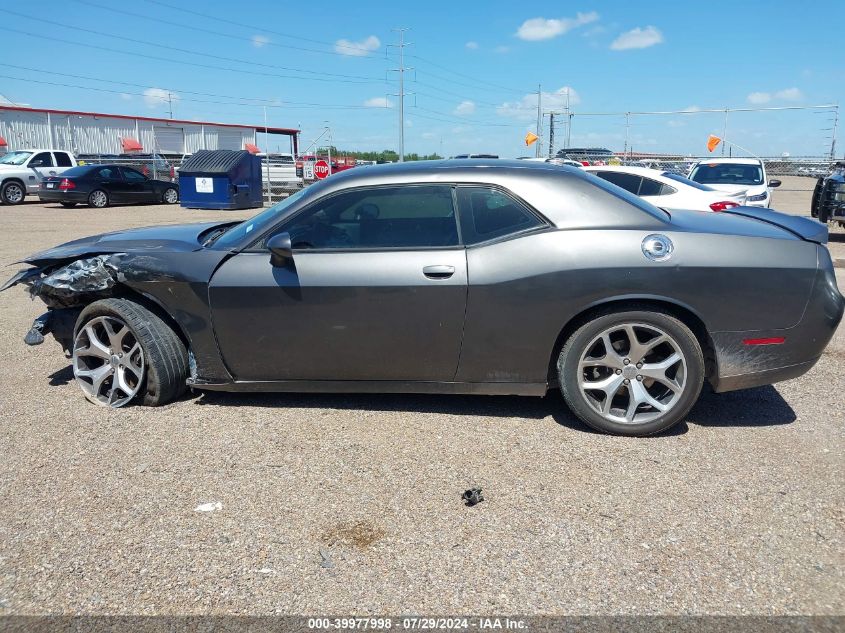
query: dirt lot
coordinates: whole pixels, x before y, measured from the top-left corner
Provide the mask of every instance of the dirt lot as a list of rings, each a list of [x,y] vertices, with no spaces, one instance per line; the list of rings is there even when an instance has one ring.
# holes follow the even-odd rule
[[[40,308],[19,287],[0,295],[0,455],[0,613],[391,613],[841,614],[845,609],[843,459],[845,333],[841,330],[816,368],[803,378],[776,386],[720,395],[706,392],[685,423],[666,436],[629,440],[592,433],[571,416],[559,398],[208,394],[191,396],[166,408],[107,410],[88,404],[72,381],[69,365],[54,342],[28,349],[21,339]],[[0,265],[5,266],[29,252],[92,233],[132,226],[238,216],[230,212],[198,212],[162,207],[69,210],[28,204],[0,209]],[[775,205],[800,214],[807,195],[778,191]],[[460,504],[460,493],[474,484],[483,487],[486,501],[471,509]],[[221,509],[197,513],[197,505],[216,502]]]

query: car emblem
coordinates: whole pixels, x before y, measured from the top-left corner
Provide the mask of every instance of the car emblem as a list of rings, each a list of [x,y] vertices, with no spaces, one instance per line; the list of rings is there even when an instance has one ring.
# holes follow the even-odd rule
[[[665,261],[669,259],[674,249],[673,243],[667,236],[659,234],[653,234],[645,237],[642,243],[642,252],[647,258],[653,261]]]

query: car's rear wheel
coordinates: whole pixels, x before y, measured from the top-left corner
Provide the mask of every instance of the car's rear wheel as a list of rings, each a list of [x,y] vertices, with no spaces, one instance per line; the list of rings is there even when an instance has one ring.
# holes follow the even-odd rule
[[[65,207],[66,208],[72,208],[76,206],[76,203],[74,202],[68,202],[62,201],[64,202],[60,202],[61,206]]]
[[[89,205],[95,208],[106,208],[109,204],[109,200],[108,196],[105,191],[99,190],[94,190],[89,196]]]
[[[15,205],[22,203],[24,201],[26,193],[23,185],[15,180],[4,184],[0,190],[0,198],[4,204]]]
[[[112,298],[94,302],[84,309],[77,320],[72,357],[74,376],[88,401],[104,406],[123,407],[138,398],[146,406],[160,406],[173,400],[184,392],[188,373],[188,356],[184,344],[170,326],[154,313],[133,301]]]
[[[629,310],[603,314],[580,327],[566,342],[560,354],[557,365],[562,394],[573,413],[592,428],[608,433],[637,436],[658,433],[673,426],[684,418],[699,396],[704,378],[704,361],[701,348],[695,336],[686,325],[669,313],[658,310]]]
[[[163,193],[162,198],[163,202],[167,204],[176,204],[178,201],[178,191],[172,187],[168,187]]]

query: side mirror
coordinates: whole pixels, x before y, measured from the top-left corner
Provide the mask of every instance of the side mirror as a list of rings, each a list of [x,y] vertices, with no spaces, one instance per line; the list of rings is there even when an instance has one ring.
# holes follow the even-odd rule
[[[780,180],[776,179],[770,179],[768,183],[768,187],[774,188],[778,187],[782,184]]]
[[[284,267],[293,257],[291,239],[289,233],[286,232],[273,235],[267,242],[267,246],[271,253],[270,263],[275,267]]]

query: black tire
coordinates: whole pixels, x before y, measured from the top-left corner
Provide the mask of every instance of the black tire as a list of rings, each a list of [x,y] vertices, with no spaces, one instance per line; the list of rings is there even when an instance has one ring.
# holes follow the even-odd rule
[[[71,208],[75,207],[77,203],[73,202],[60,202],[61,206],[65,207],[66,208]]]
[[[166,204],[175,204],[179,201],[178,194],[178,189],[175,187],[166,187],[162,193],[162,202]],[[171,191],[175,193],[175,197],[170,201],[168,201],[168,196]]]
[[[146,406],[162,406],[178,398],[186,390],[186,379],[188,375],[188,355],[185,345],[173,329],[158,316],[137,303],[124,299],[111,298],[94,302],[83,310],[77,320],[75,328],[75,336],[90,319],[102,316],[115,316],[126,323],[143,349],[146,362],[146,371],[143,384],[138,395],[142,396],[142,404]]]
[[[630,436],[645,436],[665,431],[684,419],[698,398],[703,384],[705,372],[704,359],[700,344],[690,329],[668,311],[644,305],[642,309],[630,309],[599,314],[577,329],[564,344],[557,362],[558,376],[563,397],[573,413],[587,425],[599,431],[612,434]],[[621,423],[607,419],[589,403],[580,387],[579,364],[583,356],[589,351],[587,346],[606,329],[625,323],[643,324],[658,328],[670,336],[680,349],[686,361],[686,382],[677,401],[667,412],[644,423]]]
[[[96,208],[104,208],[108,207],[110,202],[108,195],[105,191],[101,190],[93,190],[89,196],[88,201],[89,206]]]
[[[13,180],[4,183],[0,189],[0,199],[4,204],[13,205],[17,205],[24,202],[26,195],[26,189],[24,185],[18,181]]]

